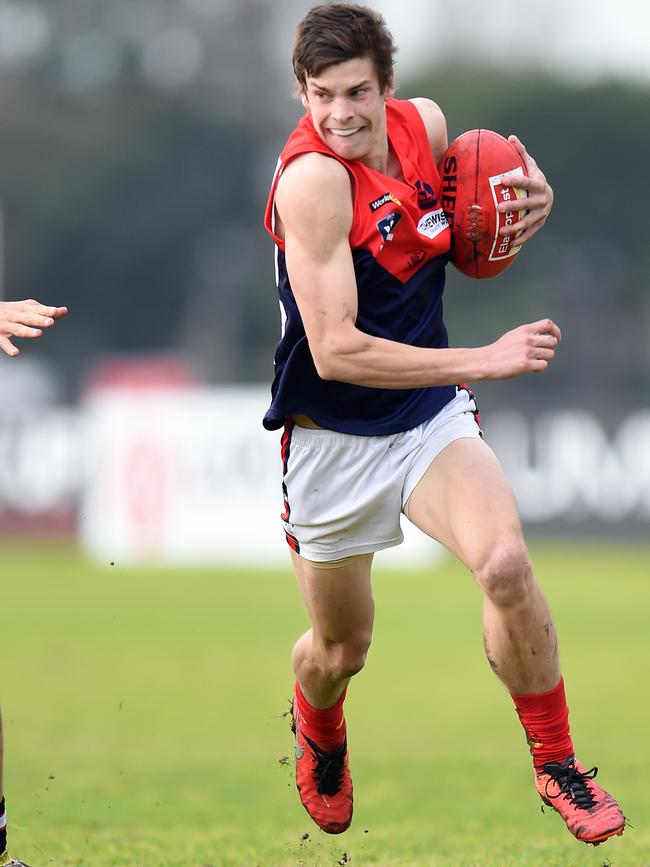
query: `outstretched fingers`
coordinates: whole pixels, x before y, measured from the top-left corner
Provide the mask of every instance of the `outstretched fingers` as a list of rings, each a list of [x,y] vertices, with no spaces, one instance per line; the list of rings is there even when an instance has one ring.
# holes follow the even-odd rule
[[[44,330],[52,327],[56,320],[66,315],[68,311],[67,307],[46,306],[33,299],[17,302],[0,302],[0,347],[7,355],[14,356],[20,354],[20,350],[11,343],[11,338],[38,338],[42,336]]]
[[[56,319],[61,318],[67,314],[69,308],[65,307],[46,306],[32,299],[21,302],[9,302],[13,307],[13,318],[16,323],[27,325],[37,326],[43,328],[51,327]]]

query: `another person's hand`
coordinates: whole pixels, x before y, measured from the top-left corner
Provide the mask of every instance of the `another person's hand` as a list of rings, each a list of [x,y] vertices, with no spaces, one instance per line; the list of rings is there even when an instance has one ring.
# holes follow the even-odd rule
[[[503,212],[510,210],[528,211],[517,222],[508,227],[503,227],[499,234],[504,235],[521,231],[521,235],[516,240],[517,246],[521,246],[532,238],[537,231],[544,225],[553,205],[553,191],[533,157],[528,154],[524,145],[515,135],[511,135],[507,138],[520,154],[526,166],[528,177],[517,175],[504,175],[503,184],[510,186],[515,186],[525,189],[528,196],[515,202],[503,203],[498,204],[498,211]]]
[[[52,327],[56,320],[66,315],[68,311],[67,307],[60,307],[46,306],[33,299],[22,301],[0,302],[0,347],[7,355],[14,356],[20,355],[20,350],[12,344],[11,338],[37,338],[43,335],[43,330]]]

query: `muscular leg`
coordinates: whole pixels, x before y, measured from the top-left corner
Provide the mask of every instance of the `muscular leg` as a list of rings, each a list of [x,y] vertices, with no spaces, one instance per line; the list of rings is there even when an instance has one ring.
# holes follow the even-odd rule
[[[534,575],[523,537],[515,499],[501,466],[489,447],[482,440],[466,438],[454,441],[434,461],[409,498],[406,511],[409,519],[425,532],[445,545],[469,568],[484,592],[483,624],[485,649],[490,665],[512,694],[542,693],[551,690],[559,683],[560,673],[555,629],[547,603]]]
[[[484,442],[468,438],[454,441],[434,461],[408,501],[406,513],[425,532],[442,542],[467,565],[484,591],[484,637],[487,656],[493,669],[510,691],[526,734],[533,760],[536,788],[543,801],[560,813],[571,833],[579,840],[596,844],[624,831],[625,819],[616,801],[593,781],[594,772],[586,772],[574,756],[563,684],[560,675],[556,636],[546,600],[535,580],[523,538],[514,497],[498,461]]]
[[[353,810],[353,789],[347,750],[347,731],[343,710],[344,692],[350,678],[362,668],[371,639],[374,610],[370,581],[371,555],[355,556],[336,566],[320,568],[294,553],[292,558],[299,585],[311,620],[311,628],[297,640],[293,650],[293,664],[297,682],[292,706],[293,728],[296,739],[296,783],[302,804],[319,827],[327,833],[338,834],[349,828]]]
[[[296,677],[307,700],[316,708],[327,708],[334,705],[345,689],[350,678],[363,667],[371,640],[374,612],[370,578],[372,554],[356,556],[339,568],[319,569],[292,551],[293,563],[297,578],[312,624],[311,628],[294,645],[292,661]]]

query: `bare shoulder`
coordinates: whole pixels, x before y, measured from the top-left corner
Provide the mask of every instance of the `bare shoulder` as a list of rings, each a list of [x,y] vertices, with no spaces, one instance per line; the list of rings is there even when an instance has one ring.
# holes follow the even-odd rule
[[[410,100],[416,107],[422,119],[426,129],[436,165],[439,162],[448,145],[447,130],[447,126],[445,117],[439,105],[432,100],[427,98],[417,97]]]
[[[296,157],[283,171],[276,188],[276,204],[279,209],[295,201],[308,200],[313,203],[315,198],[322,202],[328,200],[339,201],[346,198],[352,203],[352,192],[350,179],[347,170],[338,160],[320,153],[312,152]]]
[[[343,231],[348,235],[352,222],[353,206],[351,181],[347,169],[338,160],[323,154],[313,152],[304,154],[292,160],[284,170],[278,182],[275,198],[276,211],[284,230],[301,235],[308,230],[313,234],[317,226],[328,227],[336,233]]]

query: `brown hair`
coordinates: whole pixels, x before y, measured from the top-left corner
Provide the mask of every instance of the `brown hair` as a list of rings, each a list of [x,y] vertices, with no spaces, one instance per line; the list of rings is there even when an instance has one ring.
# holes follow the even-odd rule
[[[318,75],[326,68],[334,64],[361,57],[369,57],[374,64],[381,92],[385,92],[393,83],[393,57],[397,49],[381,15],[367,6],[341,3],[328,3],[314,6],[298,25],[293,54],[293,67],[300,94],[306,90],[306,77]]]

